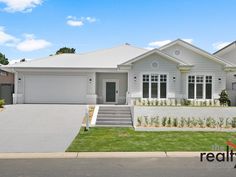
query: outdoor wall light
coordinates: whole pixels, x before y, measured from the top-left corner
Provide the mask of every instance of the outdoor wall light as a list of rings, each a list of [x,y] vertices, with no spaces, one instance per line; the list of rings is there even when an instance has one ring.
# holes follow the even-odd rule
[[[174,77],[173,75],[173,81],[177,80],[176,79],[175,75]]]
[[[89,78],[89,82],[92,82],[92,78]]]
[[[18,78],[18,81],[21,81],[21,78]]]
[[[134,77],[134,81],[136,82],[137,81],[137,77],[135,75]]]
[[[221,78],[218,78],[219,81],[221,81]]]

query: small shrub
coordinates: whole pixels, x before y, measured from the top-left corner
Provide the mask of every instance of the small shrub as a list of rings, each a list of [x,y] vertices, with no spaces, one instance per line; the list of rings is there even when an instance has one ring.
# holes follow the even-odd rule
[[[167,117],[163,117],[162,120],[162,125],[164,128],[167,124]]]
[[[158,116],[154,118],[154,125],[155,127],[159,127],[159,117]]]
[[[142,124],[142,117],[141,116],[137,118],[138,125],[136,126],[141,126]]]
[[[154,126],[155,117],[151,117],[150,120],[149,124],[150,126]]]
[[[180,122],[180,127],[182,127],[183,128],[185,124],[185,120],[182,116]]]
[[[173,121],[173,127],[177,127],[178,126],[178,122],[177,118],[174,118]]]
[[[236,117],[233,117],[232,120],[232,128],[236,128]]]
[[[224,124],[224,118],[219,118],[218,125],[221,129],[222,128]]]
[[[198,124],[200,128],[204,128],[204,120],[200,118],[198,120]]]
[[[212,118],[210,117],[209,116],[206,120],[206,127],[211,127],[212,122]]]
[[[217,125],[217,123],[215,119],[213,117],[211,120],[211,128],[215,128]]]
[[[193,116],[192,121],[192,126],[195,127],[199,124],[198,123],[197,118],[196,120]]]
[[[167,121],[167,127],[171,127],[171,118],[169,117]]]
[[[191,119],[189,117],[186,121],[187,127],[190,127],[191,123]]]
[[[226,121],[226,128],[231,128],[232,124],[232,122],[230,118],[227,118]]]
[[[0,99],[0,108],[3,108],[5,104],[5,100],[4,99]]]
[[[148,116],[144,116],[145,120],[144,118],[145,122],[145,126],[148,126],[149,125]]]
[[[183,104],[184,102],[184,106],[190,106],[191,102],[192,101],[184,99]]]
[[[226,106],[230,106],[230,103],[229,96],[226,90],[222,90],[220,94],[218,95],[220,96],[219,100],[221,105]]]

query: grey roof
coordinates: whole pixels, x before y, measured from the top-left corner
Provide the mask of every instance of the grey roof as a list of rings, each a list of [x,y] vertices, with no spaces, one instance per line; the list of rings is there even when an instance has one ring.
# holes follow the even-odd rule
[[[111,48],[87,53],[77,54],[65,54],[55,55],[40,59],[32,60],[26,62],[22,62],[6,66],[12,68],[117,68],[117,64],[118,65],[147,52],[148,50],[136,47],[126,44],[124,45],[123,45]]]

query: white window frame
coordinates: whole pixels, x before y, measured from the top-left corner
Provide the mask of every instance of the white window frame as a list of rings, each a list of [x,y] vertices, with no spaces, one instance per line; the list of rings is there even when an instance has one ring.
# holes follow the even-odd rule
[[[143,99],[153,99],[164,100],[168,99],[169,87],[169,82],[168,84],[169,78],[169,73],[165,73],[151,72],[142,72],[144,73],[140,73],[140,77],[141,89],[141,94]],[[151,95],[151,76],[153,75],[158,75],[158,83],[157,81],[158,87],[158,97],[156,98],[152,98]],[[143,98],[143,75],[149,75],[149,97],[147,98]],[[160,75],[166,75],[166,98],[160,98],[160,83],[161,85],[160,79]]]
[[[208,73],[210,74],[204,73],[205,74],[196,73],[194,74],[188,74],[186,78],[186,97],[188,100],[212,100],[213,98],[213,90],[214,82],[213,84],[214,76],[215,75]],[[199,75],[200,77],[203,76],[203,83],[202,81],[203,87],[203,98],[198,99],[197,97],[196,99],[197,93],[197,78]],[[206,76],[210,76],[212,77],[211,86],[212,84],[211,91],[211,99],[207,99],[206,96]],[[194,98],[192,99],[193,98],[189,98],[188,92],[189,94],[189,76],[194,76]]]

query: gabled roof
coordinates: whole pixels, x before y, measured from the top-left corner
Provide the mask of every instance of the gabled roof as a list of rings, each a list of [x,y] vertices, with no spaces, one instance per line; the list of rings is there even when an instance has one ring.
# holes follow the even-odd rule
[[[189,49],[194,52],[198,53],[198,54],[206,57],[214,61],[223,65],[231,67],[232,65],[233,67],[232,63],[230,63],[226,61],[221,60],[221,59],[216,56],[213,55],[208,52],[197,47],[191,44],[180,39],[178,39],[176,40],[171,42],[159,48],[160,51],[161,49],[161,51],[172,46],[177,44],[184,47]]]
[[[213,55],[217,55],[227,51],[228,50],[230,50],[234,48],[235,46],[236,48],[236,41],[233,41],[233,42],[224,47],[217,51],[213,53]]]
[[[160,54],[159,55],[168,59],[179,64],[180,65],[191,65],[187,63],[182,61],[183,60],[178,59],[163,52],[158,49],[154,49],[152,50],[151,50],[134,58],[123,63],[120,65],[129,65],[133,63],[146,57],[156,53],[156,54]]]
[[[142,54],[147,52],[147,50],[132,46],[128,44],[124,44],[126,45],[123,45],[107,49],[91,52],[79,54],[63,54],[51,56],[45,58],[28,61],[5,66],[7,68],[117,68],[117,64],[118,65],[125,62],[126,61],[136,57]]]

